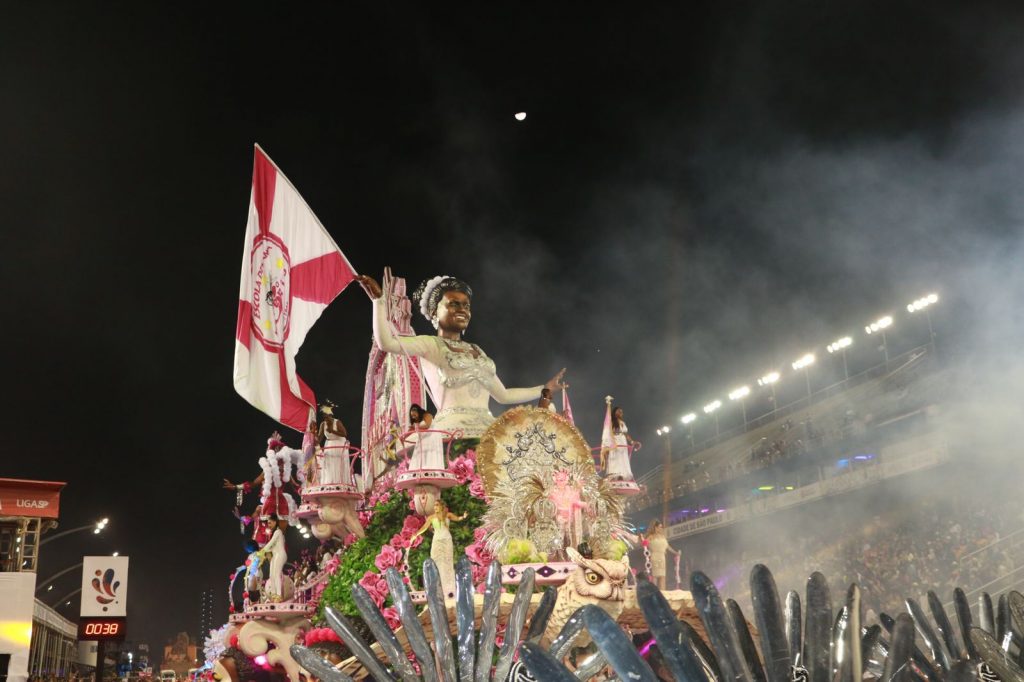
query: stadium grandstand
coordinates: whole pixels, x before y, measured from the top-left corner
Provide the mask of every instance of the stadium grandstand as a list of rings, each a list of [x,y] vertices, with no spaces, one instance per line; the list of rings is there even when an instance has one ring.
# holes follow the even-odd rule
[[[994,594],[1024,584],[1024,505],[1019,498],[1019,476],[974,466],[978,457],[956,422],[949,402],[971,375],[957,360],[939,356],[929,318],[927,344],[910,346],[878,363],[851,375],[846,367],[839,380],[812,391],[809,378],[804,395],[776,408],[772,390],[768,409],[749,420],[744,407],[743,423],[721,432],[716,418],[713,433],[697,442],[688,417],[672,434],[683,446],[673,446],[666,426],[659,430],[666,450],[665,462],[640,476],[644,491],[630,500],[630,515],[641,529],[654,519],[664,520],[671,544],[682,552],[679,580],[687,589],[690,572],[699,568],[748,609],[746,577],[753,563],[764,563],[774,572],[780,592],[803,589],[808,575],[817,569],[833,580],[834,599],[855,581],[864,589],[864,603],[870,614],[903,612],[902,597],[924,598],[931,589],[949,603],[954,585],[964,586],[973,604],[982,591]],[[712,403],[702,416],[706,419],[718,408]],[[643,565],[643,558],[634,556],[634,565]]]

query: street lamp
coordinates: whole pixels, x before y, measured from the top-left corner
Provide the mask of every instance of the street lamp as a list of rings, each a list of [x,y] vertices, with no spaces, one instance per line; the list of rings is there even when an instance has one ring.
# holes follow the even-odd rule
[[[929,333],[929,340],[932,345],[934,351],[934,333],[930,317],[929,307],[937,303],[939,299],[938,294],[932,293],[907,305],[908,312],[913,313],[923,311],[926,317]]]
[[[52,583],[57,579],[73,570],[80,568],[83,564],[83,562],[78,562],[54,574],[39,584],[36,588],[36,593],[49,585],[52,590]]]
[[[98,535],[105,529],[109,522],[109,518],[105,518],[95,523],[88,524],[64,531],[55,535],[49,536],[41,540],[39,544],[40,547],[51,541],[70,534],[87,530],[93,530],[93,533]]]
[[[721,401],[716,399],[712,402],[704,406],[703,411],[707,414],[714,414],[715,418],[716,432],[716,437],[720,435],[719,423],[717,411],[722,405]]]
[[[744,385],[729,392],[728,396],[731,401],[740,401],[742,411],[744,426],[747,422],[747,417],[745,407],[745,398],[749,395],[750,391],[748,386]]]
[[[841,352],[844,365],[844,374],[846,379],[849,379],[848,365],[847,363],[846,348],[852,345],[852,337],[846,336],[835,341],[827,346],[827,349],[830,354]]]
[[[804,370],[807,389],[808,398],[811,398],[811,389],[809,379],[809,368],[815,361],[815,357],[812,353],[807,353],[790,364],[794,370]]]
[[[889,359],[885,329],[891,326],[893,322],[893,318],[887,315],[864,327],[867,334],[880,333],[882,337],[882,346],[886,365]]]

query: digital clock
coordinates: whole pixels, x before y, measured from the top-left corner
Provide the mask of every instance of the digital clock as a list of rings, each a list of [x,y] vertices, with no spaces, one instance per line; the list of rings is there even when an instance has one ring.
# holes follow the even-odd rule
[[[84,617],[79,619],[78,628],[78,640],[94,641],[119,640],[125,638],[126,618],[122,617]]]

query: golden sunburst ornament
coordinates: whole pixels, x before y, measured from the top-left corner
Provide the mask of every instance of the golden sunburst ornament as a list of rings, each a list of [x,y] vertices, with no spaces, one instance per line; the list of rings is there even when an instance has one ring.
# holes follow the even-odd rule
[[[563,418],[545,409],[522,407],[511,410],[497,420],[484,435],[477,453],[477,465],[485,484],[490,502],[484,524],[489,530],[487,545],[493,552],[500,553],[510,542],[527,540],[538,554],[561,557],[567,548],[587,540],[598,556],[610,552],[612,539],[621,533],[623,508],[621,499],[595,471],[590,449],[576,428]]]
[[[483,435],[477,449],[477,466],[489,497],[495,492],[500,481],[507,478],[516,481],[552,468],[568,468],[577,466],[595,476],[591,449],[576,427],[563,417],[546,409],[529,406],[521,406],[509,410],[496,419]]]

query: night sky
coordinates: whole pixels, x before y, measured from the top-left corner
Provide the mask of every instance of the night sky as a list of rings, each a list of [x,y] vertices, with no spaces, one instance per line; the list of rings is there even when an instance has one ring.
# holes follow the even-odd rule
[[[6,248],[0,283],[7,294],[3,476],[67,481],[60,523],[66,529],[109,515],[109,535],[61,539],[43,549],[41,579],[92,552],[131,555],[130,633],[156,647],[178,630],[197,631],[201,590],[213,587],[225,619],[227,574],[242,560],[241,540],[221,478],[252,479],[273,423],[233,393],[231,374],[239,269],[250,187],[253,143],[258,142],[291,179],[359,272],[378,276],[388,264],[412,286],[437,273],[462,276],[477,292],[469,338],[488,350],[507,386],[536,386],[565,365],[577,421],[589,441],[598,441],[606,393],[623,405],[632,433],[649,444],[637,469],[659,462],[655,429],[815,349],[822,365],[811,380],[823,386],[837,375],[823,346],[933,289],[944,297],[934,319],[940,335],[984,327],[987,333],[958,340],[967,349],[1020,329],[990,327],[1018,298],[1023,206],[1016,186],[1024,176],[1022,10],[990,3],[788,2],[681,3],[655,7],[480,3],[463,7],[396,3],[206,5],[7,3],[0,21],[0,217]],[[328,308],[298,356],[299,373],[357,433],[370,332],[370,304],[355,285]],[[926,341],[921,320],[901,315],[891,338],[896,350]],[[861,334],[850,352],[851,366],[870,367],[880,354]],[[74,574],[59,582],[49,601],[77,586]],[[804,390],[784,372],[780,393]]]

